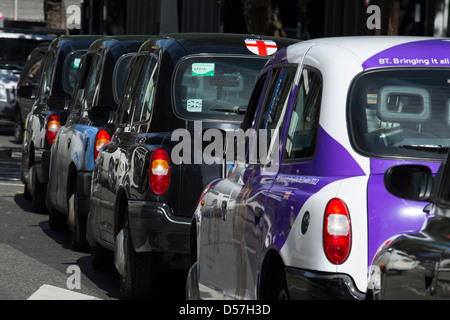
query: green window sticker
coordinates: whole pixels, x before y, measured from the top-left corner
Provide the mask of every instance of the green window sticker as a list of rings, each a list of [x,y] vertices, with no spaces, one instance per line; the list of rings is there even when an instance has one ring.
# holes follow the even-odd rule
[[[192,76],[214,76],[215,63],[193,63],[192,66]]]
[[[82,58],[74,58],[73,64],[73,68],[79,68],[80,63],[81,59]]]

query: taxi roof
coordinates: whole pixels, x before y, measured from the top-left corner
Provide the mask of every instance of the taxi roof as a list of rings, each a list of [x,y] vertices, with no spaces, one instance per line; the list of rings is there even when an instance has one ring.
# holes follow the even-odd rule
[[[288,48],[288,58],[290,62],[298,62],[299,57],[307,50],[315,46],[315,51],[319,50],[328,52],[334,52],[334,55],[344,52],[352,56],[352,58],[359,62],[364,69],[380,67],[391,67],[411,65],[442,66],[446,66],[450,67],[450,60],[439,62],[447,57],[450,47],[450,41],[446,38],[423,37],[413,36],[351,36],[349,37],[335,37],[314,39],[295,44]],[[430,58],[438,59],[438,63],[432,64]]]
[[[152,48],[155,44],[160,46],[163,50],[167,50],[171,48],[170,44],[177,44],[182,48],[186,55],[205,53],[220,53],[239,54],[252,55],[251,51],[247,48],[245,40],[254,39],[269,41],[270,40],[275,42],[281,47],[298,42],[298,39],[284,38],[257,35],[222,33],[224,34],[212,33],[178,33],[176,34],[167,34],[159,36],[149,37],[146,43],[143,44],[140,51],[152,51]]]

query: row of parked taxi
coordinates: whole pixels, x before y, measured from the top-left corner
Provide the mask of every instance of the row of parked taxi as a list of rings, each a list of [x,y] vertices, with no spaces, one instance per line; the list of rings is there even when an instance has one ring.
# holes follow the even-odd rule
[[[394,240],[407,231],[419,232],[423,224],[443,210],[430,209],[432,176],[443,169],[450,137],[449,42],[444,39],[399,37],[357,37],[320,39],[298,42],[294,39],[228,34],[173,34],[164,36],[72,36],[56,38],[48,47],[41,65],[39,87],[25,86],[17,88],[20,99],[34,101],[26,119],[22,152],[22,179],[35,211],[48,211],[51,228],[71,230],[74,250],[90,250],[93,266],[103,268],[113,253],[125,299],[145,297],[152,288],[152,282],[162,268],[189,268],[185,293],[189,299],[353,299],[402,297],[402,288],[395,290],[396,278],[387,276],[393,270],[410,278],[424,276],[426,286],[403,289],[433,297],[444,297],[445,279],[439,282],[441,261],[446,261],[442,250],[433,255],[434,265],[409,252],[414,249]],[[198,161],[198,151],[210,150],[211,145],[220,146],[214,155],[216,161]],[[245,150],[241,158],[229,155],[240,146]],[[227,143],[214,144],[228,135]],[[395,248],[388,248],[393,242],[402,244]]]
[[[50,228],[71,230],[73,237],[73,247],[77,250],[91,250],[93,265],[100,268],[106,263],[111,252],[115,252],[115,264],[121,275],[121,289],[126,298],[143,297],[149,290],[157,269],[162,265],[189,265],[189,235],[192,216],[199,196],[209,182],[222,176],[222,165],[174,165],[169,156],[174,144],[170,134],[177,129],[192,130],[194,122],[201,122],[204,129],[212,128],[227,130],[238,128],[243,116],[241,109],[246,107],[253,86],[268,57],[268,52],[273,52],[296,41],[287,39],[241,35],[193,34],[174,34],[165,36],[117,36],[112,37],[84,36],[65,36],[56,39],[49,45],[39,71],[41,75],[38,87],[22,86],[17,90],[22,100],[33,100],[32,110],[27,114],[23,139],[21,176],[25,186],[25,195],[31,198],[33,209],[38,212],[48,212]]]

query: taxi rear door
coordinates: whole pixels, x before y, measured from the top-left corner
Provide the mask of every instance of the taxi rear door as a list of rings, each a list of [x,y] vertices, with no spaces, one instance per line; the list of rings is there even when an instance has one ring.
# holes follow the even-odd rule
[[[225,297],[236,298],[257,299],[255,289],[258,284],[258,271],[262,248],[263,231],[267,229],[264,216],[267,195],[278,172],[280,137],[292,91],[297,68],[293,66],[287,66],[275,67],[267,77],[268,88],[263,92],[261,110],[256,117],[254,130],[249,139],[249,165],[243,177],[243,187],[237,196],[233,210],[224,223],[224,233],[232,236],[232,241],[222,243],[223,247],[232,246],[234,250],[222,248],[228,252],[233,252],[234,256],[230,257],[223,275],[225,286]]]

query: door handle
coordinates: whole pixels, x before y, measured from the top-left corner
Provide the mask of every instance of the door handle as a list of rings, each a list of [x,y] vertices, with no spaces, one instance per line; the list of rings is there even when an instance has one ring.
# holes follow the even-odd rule
[[[256,218],[261,218],[263,213],[263,209],[259,207],[255,207],[255,209],[254,213]]]
[[[70,148],[71,140],[71,138],[68,139],[67,147]]]
[[[227,202],[224,200],[223,199],[221,206],[221,217],[223,221],[226,221],[227,215],[226,217]]]

